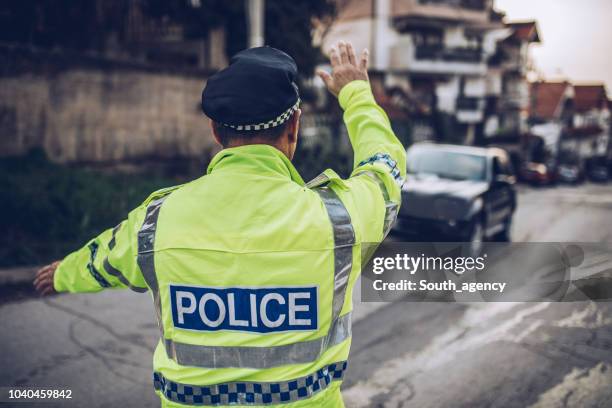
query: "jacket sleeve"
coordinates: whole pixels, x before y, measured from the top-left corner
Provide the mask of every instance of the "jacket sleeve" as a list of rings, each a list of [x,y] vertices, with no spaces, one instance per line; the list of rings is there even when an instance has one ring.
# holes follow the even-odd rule
[[[339,102],[344,111],[344,120],[354,152],[354,169],[349,179],[343,181],[331,170],[327,170],[319,177],[331,181],[330,186],[343,202],[349,211],[353,223],[359,233],[361,242],[379,242],[383,240],[394,222],[401,202],[401,189],[406,173],[406,150],[394,134],[387,115],[375,102],[369,83],[365,81],[353,81],[342,88],[339,94]],[[317,184],[316,178],[313,183]]]
[[[137,292],[144,292],[148,289],[137,262],[138,246],[138,233],[144,221],[149,203],[154,199],[167,193],[171,188],[153,193],[143,204],[129,213],[128,217],[114,228],[107,230],[91,240],[83,247],[67,256],[60,264],[54,276],[54,288],[59,292],[96,292],[109,288],[129,288]]]

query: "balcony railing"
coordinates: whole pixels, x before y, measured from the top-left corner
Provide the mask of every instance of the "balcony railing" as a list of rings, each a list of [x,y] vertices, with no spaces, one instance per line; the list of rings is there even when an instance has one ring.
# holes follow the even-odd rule
[[[444,50],[443,59],[447,61],[473,62],[481,62],[483,58],[483,54],[481,50],[477,49],[469,48],[453,48]]]
[[[480,104],[481,98],[461,96],[457,100],[457,111],[476,111],[480,110]]]
[[[440,46],[425,46],[421,45],[416,47],[415,57],[419,60],[441,60],[451,62],[471,62],[478,63],[483,61],[483,54],[481,50],[474,48],[444,48]]]
[[[416,59],[421,60],[428,60],[441,59],[441,55],[444,47],[438,46],[427,46],[421,45],[416,47],[415,54]]]
[[[459,7],[468,9],[473,10],[482,11],[486,10],[486,6],[487,4],[486,0],[419,0],[420,3],[424,5],[437,5],[444,6]]]

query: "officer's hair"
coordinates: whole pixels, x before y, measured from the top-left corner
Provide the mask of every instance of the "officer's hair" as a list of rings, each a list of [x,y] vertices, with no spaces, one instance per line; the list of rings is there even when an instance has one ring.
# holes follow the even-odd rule
[[[242,140],[246,142],[250,139],[254,139],[255,138],[268,140],[271,142],[278,140],[285,132],[289,124],[293,119],[293,114],[289,119],[280,125],[271,128],[254,131],[255,130],[236,130],[213,121],[213,125],[223,147],[226,147],[230,145],[232,141]]]

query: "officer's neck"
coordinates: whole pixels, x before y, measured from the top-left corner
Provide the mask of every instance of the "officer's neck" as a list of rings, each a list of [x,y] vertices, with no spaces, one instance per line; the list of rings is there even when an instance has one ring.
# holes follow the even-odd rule
[[[292,143],[290,139],[291,139],[286,133],[275,140],[270,140],[269,138],[261,137],[251,137],[242,139],[238,138],[234,138],[228,142],[229,143],[223,147],[226,148],[231,148],[249,145],[269,145],[276,148],[284,154],[290,160],[292,160],[295,150],[295,143]]]

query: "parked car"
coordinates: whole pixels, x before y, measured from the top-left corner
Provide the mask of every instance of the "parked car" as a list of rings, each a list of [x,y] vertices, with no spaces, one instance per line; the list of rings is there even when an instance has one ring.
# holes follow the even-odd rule
[[[557,179],[554,167],[543,163],[531,162],[525,162],[519,170],[519,176],[522,181],[536,185],[547,185],[554,184]]]
[[[557,170],[558,176],[558,181],[569,184],[578,184],[584,181],[585,177],[585,173],[582,165],[578,163],[560,163]]]
[[[591,181],[598,182],[607,182],[610,177],[610,170],[605,156],[598,156],[592,158],[587,161],[586,166],[586,170],[587,176]]]
[[[583,182],[585,178],[585,169],[584,160],[578,156],[577,152],[569,151],[562,151],[559,155],[559,162],[557,170],[558,178],[560,182],[571,184],[577,184]]]
[[[473,254],[480,252],[482,241],[488,239],[510,240],[512,219],[516,206],[515,176],[507,153],[501,149],[420,143],[414,145],[409,149],[407,158],[408,168],[407,180],[402,189],[402,204],[394,230],[415,241],[447,241],[470,242]]]

